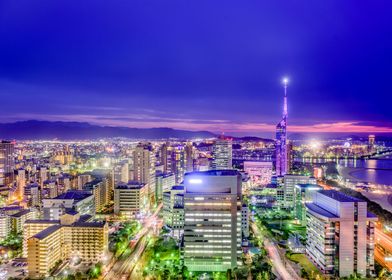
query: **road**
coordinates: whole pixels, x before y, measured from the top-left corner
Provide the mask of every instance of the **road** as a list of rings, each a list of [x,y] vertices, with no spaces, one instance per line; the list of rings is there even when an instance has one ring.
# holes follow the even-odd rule
[[[271,260],[273,268],[280,277],[280,279],[286,280],[301,279],[296,273],[289,263],[282,259],[279,253],[279,250],[277,246],[273,241],[269,240],[266,236],[262,234],[260,230],[255,223],[251,222],[251,227],[256,237],[257,236],[263,236],[263,243],[266,250]]]
[[[392,261],[389,261],[385,260],[385,257],[391,257],[392,255],[392,236],[387,234],[383,232],[381,226],[377,225],[375,228],[375,241],[376,245],[375,250],[375,260],[390,271],[392,271]],[[384,250],[380,249],[381,246]]]
[[[129,245],[133,252],[128,256],[124,258],[119,257],[119,258],[104,274],[101,279],[109,280],[116,279],[121,279],[123,280],[128,279],[131,272],[134,268],[138,260],[145,249],[148,241],[147,235],[154,232],[156,227],[159,213],[162,208],[162,203],[157,208],[155,212],[143,222],[142,228],[139,232],[134,238],[132,244],[130,243]]]

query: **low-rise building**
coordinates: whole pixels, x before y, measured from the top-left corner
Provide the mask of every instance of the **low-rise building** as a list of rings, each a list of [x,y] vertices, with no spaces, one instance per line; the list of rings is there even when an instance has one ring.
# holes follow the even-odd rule
[[[54,198],[48,199],[43,199],[43,215],[44,219],[54,220],[58,220],[66,211],[71,209],[76,211],[82,215],[95,215],[95,200],[94,195],[87,191],[74,190],[70,190]]]

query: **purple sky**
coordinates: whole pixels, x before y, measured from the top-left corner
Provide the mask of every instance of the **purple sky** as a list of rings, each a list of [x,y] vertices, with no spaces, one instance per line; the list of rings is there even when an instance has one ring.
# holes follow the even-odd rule
[[[370,132],[392,132],[392,118],[390,84],[392,57],[392,21],[390,15],[392,1],[384,1],[205,1],[148,1],[49,0],[31,1],[0,0],[0,95],[1,99],[0,122],[31,119],[84,121],[96,124],[136,127],[169,127],[186,129],[249,133],[256,135],[260,132],[272,131],[281,114],[283,90],[280,80],[286,74],[290,79],[289,92],[289,131]]]

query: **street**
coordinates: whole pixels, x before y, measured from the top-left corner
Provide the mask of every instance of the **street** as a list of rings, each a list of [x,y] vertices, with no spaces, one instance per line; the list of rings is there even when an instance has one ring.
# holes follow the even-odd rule
[[[130,279],[130,275],[142,253],[143,253],[148,243],[148,236],[150,233],[154,233],[157,222],[158,215],[162,207],[161,203],[157,208],[153,215],[152,215],[144,221],[143,226],[141,230],[134,238],[133,243],[129,243],[132,250],[130,255],[123,259],[121,257],[115,261],[113,265],[106,271],[102,277],[102,279]]]
[[[296,273],[289,263],[282,259],[279,253],[279,250],[277,246],[273,241],[269,240],[266,236],[262,234],[260,230],[255,223],[252,222],[251,225],[252,230],[256,237],[257,236],[262,236],[263,238],[263,242],[264,246],[267,251],[269,257],[270,257],[274,271],[278,274],[277,276],[281,279],[286,280],[301,279]]]

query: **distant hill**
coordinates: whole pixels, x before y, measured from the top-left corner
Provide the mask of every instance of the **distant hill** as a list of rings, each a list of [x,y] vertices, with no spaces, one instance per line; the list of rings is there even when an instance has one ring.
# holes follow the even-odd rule
[[[242,137],[234,137],[233,139],[242,141],[247,142],[274,142],[274,140],[273,139],[257,137],[253,136],[246,136]]]
[[[29,120],[27,121],[21,121],[13,123],[0,123],[0,139],[36,140],[42,139],[44,140],[49,139],[72,140],[95,139],[119,137],[138,139],[167,139],[171,138],[184,139],[207,138],[215,137],[215,134],[207,131],[195,131],[179,130],[168,128],[138,128],[118,127],[100,126],[82,122],[55,122],[45,121]]]

